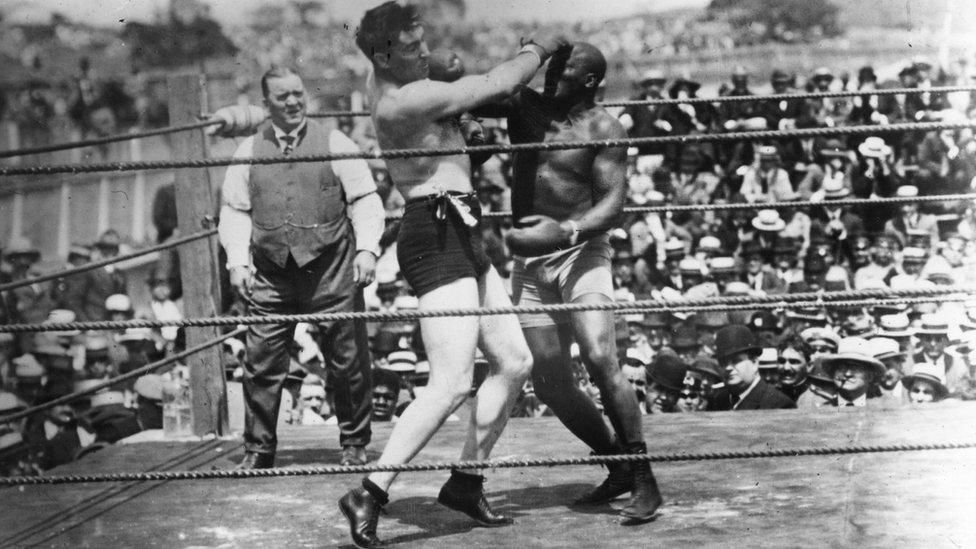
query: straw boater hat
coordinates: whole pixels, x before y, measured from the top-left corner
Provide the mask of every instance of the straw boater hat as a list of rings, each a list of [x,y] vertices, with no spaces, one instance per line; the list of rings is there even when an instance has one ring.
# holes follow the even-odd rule
[[[387,357],[388,364],[383,368],[396,372],[413,372],[415,371],[418,358],[415,352],[408,350],[401,350],[390,353]]]
[[[870,372],[876,376],[884,375],[886,368],[881,362],[872,356],[871,346],[866,339],[858,337],[848,337],[840,340],[837,353],[822,357],[821,362],[824,372],[832,378],[836,370],[841,364],[853,362],[862,365]]]
[[[738,270],[734,258],[727,256],[721,256],[717,257],[713,257],[709,262],[709,271],[714,274],[725,273],[734,273]]]
[[[653,83],[663,84],[667,79],[663,72],[659,69],[649,69],[643,74],[639,84],[643,85]]]
[[[940,315],[930,313],[921,315],[921,326],[915,330],[915,335],[937,335],[948,336],[949,329],[948,324]]]
[[[897,188],[896,193],[896,197],[902,197],[907,198],[918,197],[919,191],[917,187],[913,185],[902,185]]]
[[[769,347],[764,347],[761,352],[758,359],[759,370],[768,369],[778,369],[778,354],[777,349]]]
[[[818,67],[814,72],[811,78],[812,81],[825,80],[829,82],[833,81],[834,77],[832,72],[826,67]]]
[[[828,200],[835,199],[842,199],[848,197],[851,193],[850,189],[846,186],[842,180],[829,179],[825,179],[822,187],[824,198]]]
[[[871,136],[864,140],[858,147],[858,151],[863,157],[874,158],[884,158],[888,156],[892,153],[892,149],[881,137]]]
[[[847,159],[849,154],[849,151],[841,140],[837,139],[829,139],[823,143],[823,144],[819,150],[819,155],[826,157],[835,157]]]
[[[912,247],[906,247],[902,252],[902,258],[903,262],[916,263],[926,263],[928,254],[926,250],[922,248]]]
[[[936,398],[940,400],[946,397],[949,392],[945,379],[944,370],[940,372],[941,366],[923,363],[914,365],[913,373],[902,377],[901,381],[906,389],[910,389],[914,381],[919,380],[927,381],[933,385],[937,391]]]
[[[879,320],[879,328],[878,335],[882,337],[893,338],[902,338],[909,337],[914,333],[910,328],[910,320],[906,313],[897,313],[895,314],[882,315]]]
[[[776,146],[772,145],[761,145],[755,149],[756,154],[759,159],[779,159],[779,152]]]
[[[722,247],[721,241],[717,237],[710,235],[705,235],[699,240],[698,245],[698,251],[708,251],[710,252],[721,251]]]
[[[28,237],[22,236],[14,236],[9,240],[7,245],[4,249],[4,253],[7,257],[24,256],[32,257],[35,262],[40,258],[41,254],[39,250]]]
[[[757,215],[751,221],[752,226],[757,230],[765,232],[778,232],[784,229],[786,225],[785,221],[781,218],[778,211],[771,209],[758,210]]]
[[[664,248],[666,257],[670,259],[679,259],[685,256],[686,252],[685,249],[685,245],[680,239],[672,238],[665,242]]]
[[[800,337],[807,345],[811,345],[816,342],[820,342],[828,344],[834,349],[838,349],[841,338],[832,329],[820,327],[810,327],[800,332]]]

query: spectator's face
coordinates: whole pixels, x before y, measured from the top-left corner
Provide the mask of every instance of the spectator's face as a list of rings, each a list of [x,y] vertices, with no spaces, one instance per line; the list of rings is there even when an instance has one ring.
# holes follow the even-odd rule
[[[836,348],[829,343],[821,340],[815,340],[810,343],[810,362],[812,363],[817,359],[829,354],[836,352]]]
[[[652,381],[648,387],[647,395],[648,409],[650,413],[669,413],[673,411],[679,396],[679,392],[663,386],[656,382]]]
[[[776,254],[775,259],[777,267],[782,270],[787,270],[792,268],[795,264],[796,258],[795,254],[786,253]]]
[[[622,259],[613,261],[613,267],[614,275],[621,280],[622,284],[628,284],[633,280],[634,272],[634,268],[632,262],[628,259]]]
[[[902,215],[906,217],[912,216],[918,213],[918,208],[917,204],[903,204],[900,208]]]
[[[905,273],[909,275],[916,275],[920,273],[923,265],[921,262],[915,261],[904,261],[902,266]]]
[[[935,386],[929,381],[921,379],[915,379],[911,384],[908,397],[911,403],[927,403],[934,402],[937,392]]]
[[[808,371],[808,364],[802,353],[792,347],[788,347],[780,351],[778,360],[779,368],[780,380],[783,386],[794,386],[800,384],[806,379]]]
[[[720,362],[725,368],[727,379],[727,384],[731,387],[739,387],[744,389],[753,383],[759,374],[758,362],[747,353],[741,352],[728,357],[723,358]]]
[[[864,247],[860,247],[855,250],[853,256],[855,267],[859,267],[866,266],[870,261],[871,256],[871,252],[869,248]]]
[[[385,385],[378,385],[373,388],[372,403],[373,407],[372,418],[377,421],[389,421],[393,416],[396,406],[398,396],[393,388]]]
[[[765,382],[775,386],[778,386],[780,382],[780,377],[778,368],[770,368],[766,367],[759,370],[760,375]]]
[[[869,381],[870,383],[869,374],[865,367],[856,362],[844,362],[836,368],[833,378],[835,386],[839,391],[847,395],[849,399],[857,398],[867,392]]]
[[[660,98],[662,94],[662,82],[654,80],[652,80],[642,84],[642,90],[645,95],[652,98]]]
[[[696,345],[695,346],[685,347],[675,349],[676,353],[681,360],[687,363],[693,362],[698,356],[700,352],[700,346]]]
[[[623,374],[635,392],[639,401],[644,401],[646,397],[647,379],[647,373],[645,367],[640,367],[628,365],[624,365],[621,369]]]
[[[117,133],[116,128],[116,121],[114,113],[107,106],[93,110],[89,115],[89,124],[96,135],[101,136],[109,136]]]
[[[905,359],[903,355],[892,356],[881,360],[884,365],[886,369],[885,374],[881,381],[882,387],[887,390],[892,390],[899,382],[903,373],[903,367]]]
[[[172,290],[168,281],[162,280],[153,281],[151,292],[153,299],[160,301],[165,301],[170,299],[172,294]]]
[[[311,410],[317,414],[320,414],[325,401],[325,392],[323,387],[321,391],[311,391],[301,395],[301,404],[303,408]]]
[[[653,350],[658,350],[668,343],[667,335],[665,331],[659,328],[652,328],[647,330],[647,338],[648,344]]]
[[[680,394],[675,406],[675,411],[683,413],[702,411],[707,408],[707,402],[702,392],[686,385]]]
[[[747,272],[751,275],[755,275],[760,273],[762,269],[763,263],[761,257],[757,255],[753,255],[749,257],[748,256],[746,264]]]
[[[873,253],[874,261],[882,266],[890,265],[893,260],[893,246],[888,240],[881,240],[874,246]]]
[[[306,99],[303,81],[298,75],[291,74],[280,77],[267,79],[268,92],[264,99],[264,103],[268,110],[273,124],[286,131],[290,131],[299,126],[306,116]]]
[[[926,356],[934,358],[942,355],[945,349],[947,341],[947,337],[940,334],[936,335],[930,334],[918,334],[918,338],[920,342],[922,350]]]

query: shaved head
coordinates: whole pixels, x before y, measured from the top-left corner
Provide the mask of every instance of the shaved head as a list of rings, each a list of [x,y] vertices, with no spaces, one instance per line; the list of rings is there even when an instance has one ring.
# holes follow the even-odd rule
[[[591,73],[595,75],[598,84],[605,78],[607,67],[607,62],[605,57],[599,49],[591,44],[584,42],[573,42],[572,56],[579,59],[584,72]]]

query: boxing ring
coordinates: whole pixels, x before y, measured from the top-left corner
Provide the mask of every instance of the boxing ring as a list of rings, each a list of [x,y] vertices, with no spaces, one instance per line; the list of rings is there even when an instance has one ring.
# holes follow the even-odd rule
[[[976,546],[976,497],[968,487],[976,485],[976,403],[949,402],[920,408],[788,410],[654,415],[644,422],[650,455],[594,456],[554,418],[511,419],[489,462],[455,462],[468,421],[445,424],[414,463],[394,466],[333,466],[340,452],[323,441],[336,441],[335,427],[280,427],[277,469],[233,470],[243,451],[238,439],[220,438],[120,443],[36,477],[1,477],[0,546],[148,546],[223,547],[348,545],[348,525],[334,503],[358,474],[381,470],[402,471],[382,528],[387,542],[403,546],[511,546],[694,545]],[[976,288],[951,286],[908,290],[866,290],[585,305],[574,304],[486,309],[193,318],[176,321],[144,320],[0,325],[0,333],[164,327],[223,327],[233,330],[171,357],[42,405],[0,417],[0,423],[12,422],[159,369],[241,333],[244,326],[274,322],[399,321],[431,316],[488,315],[601,309],[619,313],[722,311],[968,301]],[[973,120],[956,123],[935,122],[574,142],[479,146],[432,150],[412,149],[290,157],[19,166],[0,166],[0,177],[112,171],[199,168],[219,166],[505,152],[871,134],[976,127]],[[603,477],[602,462],[646,460],[653,461],[666,503],[655,522],[635,527],[621,527],[617,511],[624,499],[601,507],[571,508],[571,500]],[[488,493],[494,507],[515,517],[515,525],[496,529],[476,529],[468,518],[437,505],[435,472],[457,467],[490,468]],[[695,210],[797,208],[822,203],[780,203],[629,207],[632,213]],[[210,237],[217,231],[207,228],[173,242],[43,277],[50,280]],[[972,200],[973,194],[839,200],[834,205]],[[391,424],[375,424],[369,455],[374,460],[389,436]],[[159,131],[198,131],[215,123],[207,121]],[[1,159],[44,151],[31,149],[0,152]],[[0,292],[40,281],[33,280],[0,285]],[[350,116],[364,113],[340,112],[321,115]],[[53,147],[88,146],[85,142]],[[790,98],[825,94],[790,94]]]

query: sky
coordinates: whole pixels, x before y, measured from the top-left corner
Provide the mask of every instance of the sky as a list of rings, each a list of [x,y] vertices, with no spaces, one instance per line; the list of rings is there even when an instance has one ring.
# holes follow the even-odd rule
[[[651,9],[658,11],[684,7],[703,7],[708,4],[708,0],[467,0],[469,18],[490,21],[532,20],[549,21],[572,21],[585,19],[624,16]],[[118,24],[119,20],[149,20],[157,6],[164,8],[168,5],[168,0],[1,0],[5,8],[22,5],[45,22],[50,11],[60,11],[72,19],[100,25]],[[224,25],[237,25],[245,22],[248,13],[268,0],[203,0],[212,7],[212,15]],[[343,19],[357,19],[365,9],[381,3],[385,0],[324,0],[325,4],[331,6],[337,16]]]

